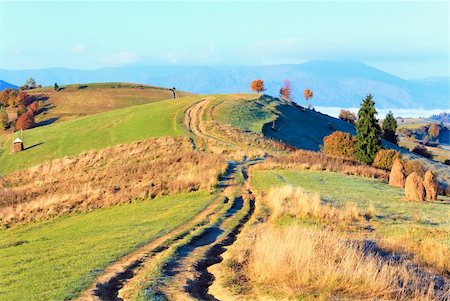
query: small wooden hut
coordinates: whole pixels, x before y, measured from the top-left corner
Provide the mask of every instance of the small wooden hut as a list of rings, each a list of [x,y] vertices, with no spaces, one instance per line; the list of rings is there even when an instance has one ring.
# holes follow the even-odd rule
[[[23,142],[20,138],[16,138],[12,143],[11,148],[11,153],[15,153],[19,152],[23,150]]]

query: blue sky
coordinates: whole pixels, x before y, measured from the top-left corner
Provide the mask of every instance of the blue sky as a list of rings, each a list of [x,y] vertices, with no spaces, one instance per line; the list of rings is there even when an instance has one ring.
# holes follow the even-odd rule
[[[85,69],[131,64],[225,65],[251,65],[299,63],[314,59],[333,60],[354,60],[361,61],[405,78],[449,75],[449,1],[333,1],[329,2],[315,1],[272,2],[268,1],[224,2],[214,1],[193,2],[189,1],[139,2],[106,1],[96,2],[16,2],[0,2],[0,68],[13,69],[29,69],[51,67],[67,67]]]

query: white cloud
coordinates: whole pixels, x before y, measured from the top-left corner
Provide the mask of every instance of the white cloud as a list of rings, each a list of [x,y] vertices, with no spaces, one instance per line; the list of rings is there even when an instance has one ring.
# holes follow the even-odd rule
[[[121,51],[123,52],[119,52],[111,54],[101,59],[101,63],[109,65],[117,65],[130,64],[138,62],[141,58],[142,57],[138,54],[134,52],[130,51]]]
[[[78,44],[74,46],[70,49],[70,52],[73,54],[79,54],[83,53],[88,49],[87,45],[83,44]]]

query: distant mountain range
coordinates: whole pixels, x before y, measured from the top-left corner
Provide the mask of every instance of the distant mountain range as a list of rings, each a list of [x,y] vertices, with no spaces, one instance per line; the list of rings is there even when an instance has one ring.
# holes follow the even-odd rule
[[[450,109],[450,99],[449,95],[450,77],[444,77],[410,80],[406,80],[359,62],[349,61],[311,61],[302,64],[258,66],[250,67],[243,66],[229,67],[209,67],[195,66],[191,67],[173,66],[139,66],[111,67],[94,70],[81,70],[62,68],[54,68],[34,70],[0,70],[0,79],[19,85],[23,84],[27,78],[31,77],[35,78],[38,84],[47,85],[60,84],[119,81],[141,83],[167,87],[174,87],[178,89],[196,93],[226,93],[249,92],[249,83],[253,80],[259,78],[264,80],[267,89],[266,94],[277,95],[280,87],[285,79],[289,79],[292,83],[294,99],[304,104],[303,89],[308,88],[314,91],[313,104],[319,106],[350,107],[358,107],[362,99],[369,93],[373,94],[378,108],[441,109]]]
[[[18,86],[16,86],[7,82],[6,82],[2,80],[0,80],[0,91],[2,91],[9,88],[16,89],[18,89]]]

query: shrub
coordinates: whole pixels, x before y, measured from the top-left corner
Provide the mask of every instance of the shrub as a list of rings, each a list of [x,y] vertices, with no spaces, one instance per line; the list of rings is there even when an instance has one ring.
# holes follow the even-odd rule
[[[323,143],[322,152],[328,155],[334,156],[341,157],[354,160],[355,158],[355,146],[357,141],[356,138],[347,133],[336,131],[331,134],[323,139]]]
[[[427,148],[421,145],[417,145],[412,149],[412,153],[413,152],[424,157],[429,158],[431,159],[433,156],[431,152],[429,152]]]
[[[20,129],[24,130],[32,128],[35,124],[34,116],[33,112],[29,111],[27,111],[19,117],[16,123],[16,127],[15,125],[16,130],[20,130]]]
[[[405,169],[405,174],[408,175],[412,173],[412,172],[416,172],[418,175],[423,177],[426,171],[426,169],[423,164],[420,160],[416,159],[417,160],[404,160],[403,164]]]
[[[391,149],[385,150],[386,149],[382,149],[377,152],[373,164],[373,166],[383,169],[387,170],[391,170],[393,163],[396,159],[401,158],[401,156],[400,152]]]
[[[352,124],[354,124],[357,119],[357,116],[352,112],[348,110],[342,109],[339,114],[338,118],[344,121],[348,122]]]

